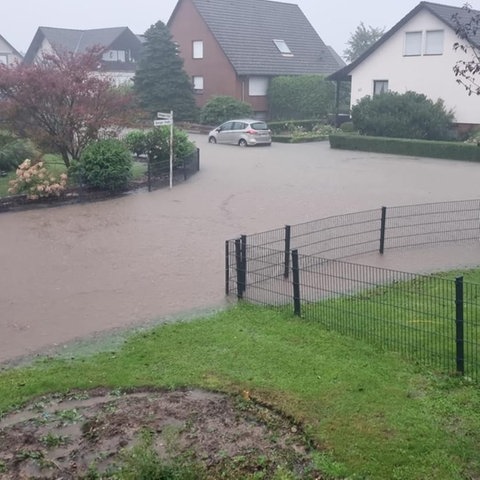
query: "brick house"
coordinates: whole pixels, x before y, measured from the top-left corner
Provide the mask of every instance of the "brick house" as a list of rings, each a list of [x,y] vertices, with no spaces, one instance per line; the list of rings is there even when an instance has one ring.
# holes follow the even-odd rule
[[[266,118],[268,109],[267,92],[270,79],[276,76],[315,74],[329,75],[345,65],[338,55],[324,43],[297,5],[266,0],[227,1],[223,0],[179,0],[167,24],[183,58],[185,71],[192,79],[198,106],[204,105],[212,96],[227,95],[251,104],[257,117]]]

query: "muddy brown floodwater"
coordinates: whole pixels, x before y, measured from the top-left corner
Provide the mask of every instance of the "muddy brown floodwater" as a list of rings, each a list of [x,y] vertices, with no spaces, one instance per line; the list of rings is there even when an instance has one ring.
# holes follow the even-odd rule
[[[11,361],[69,343],[80,338],[144,323],[221,308],[227,304],[224,294],[224,241],[229,238],[333,215],[386,206],[477,198],[480,182],[480,165],[472,163],[331,150],[327,143],[291,145],[274,144],[271,148],[242,148],[208,144],[205,136],[191,135],[201,150],[201,171],[182,185],[150,193],[142,191],[108,201],[0,214],[0,363]],[[421,266],[417,260],[410,261],[406,255],[397,267],[407,271]],[[478,250],[474,248],[471,261],[477,265]]]

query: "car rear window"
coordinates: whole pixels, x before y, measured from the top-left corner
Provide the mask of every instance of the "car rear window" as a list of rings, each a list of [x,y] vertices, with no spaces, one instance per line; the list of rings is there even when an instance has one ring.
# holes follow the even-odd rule
[[[256,130],[268,130],[268,127],[266,123],[264,122],[256,122],[251,124],[251,127]]]

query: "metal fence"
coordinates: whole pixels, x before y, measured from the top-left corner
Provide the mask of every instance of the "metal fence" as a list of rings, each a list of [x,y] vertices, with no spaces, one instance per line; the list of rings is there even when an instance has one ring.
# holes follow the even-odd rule
[[[175,158],[173,161],[173,174],[172,183],[177,183],[181,181],[185,181],[194,174],[198,172],[200,168],[200,150],[197,148],[189,154],[181,158]],[[154,161],[148,159],[147,164],[147,180],[148,190],[150,191],[155,188],[162,187],[170,181],[170,158],[162,160]]]
[[[476,240],[480,238],[480,200],[467,200],[463,201],[446,202],[382,208],[329,217],[295,225],[287,225],[281,228],[245,236],[248,245],[265,247],[285,251],[287,259],[289,250],[298,249],[300,253],[307,255],[316,255],[326,258],[339,259],[377,251],[383,253],[385,249],[389,249],[466,240]]]
[[[480,368],[478,353],[479,341],[480,285],[465,282],[462,277],[456,279],[407,273],[348,262],[339,258],[376,251],[382,253],[388,248],[398,248],[465,240],[476,240],[480,238],[479,220],[480,204],[476,200],[470,201],[420,205],[367,211],[324,219],[227,241],[225,253],[225,283],[226,293],[253,303],[290,309],[294,314],[320,322],[327,328],[370,341],[447,372],[458,372],[479,380]]]

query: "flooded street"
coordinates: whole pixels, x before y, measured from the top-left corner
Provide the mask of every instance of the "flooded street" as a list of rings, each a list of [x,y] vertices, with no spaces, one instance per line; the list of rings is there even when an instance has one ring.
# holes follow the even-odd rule
[[[199,173],[180,185],[150,193],[141,191],[116,199],[99,202],[0,214],[0,362],[31,354],[89,335],[191,312],[220,308],[226,304],[224,293],[224,241],[229,238],[333,215],[386,206],[478,198],[480,179],[480,164],[331,150],[328,143],[289,145],[275,144],[269,148],[243,148],[208,144],[205,136],[191,135],[201,150],[201,168]],[[404,271],[412,267],[405,258]]]

